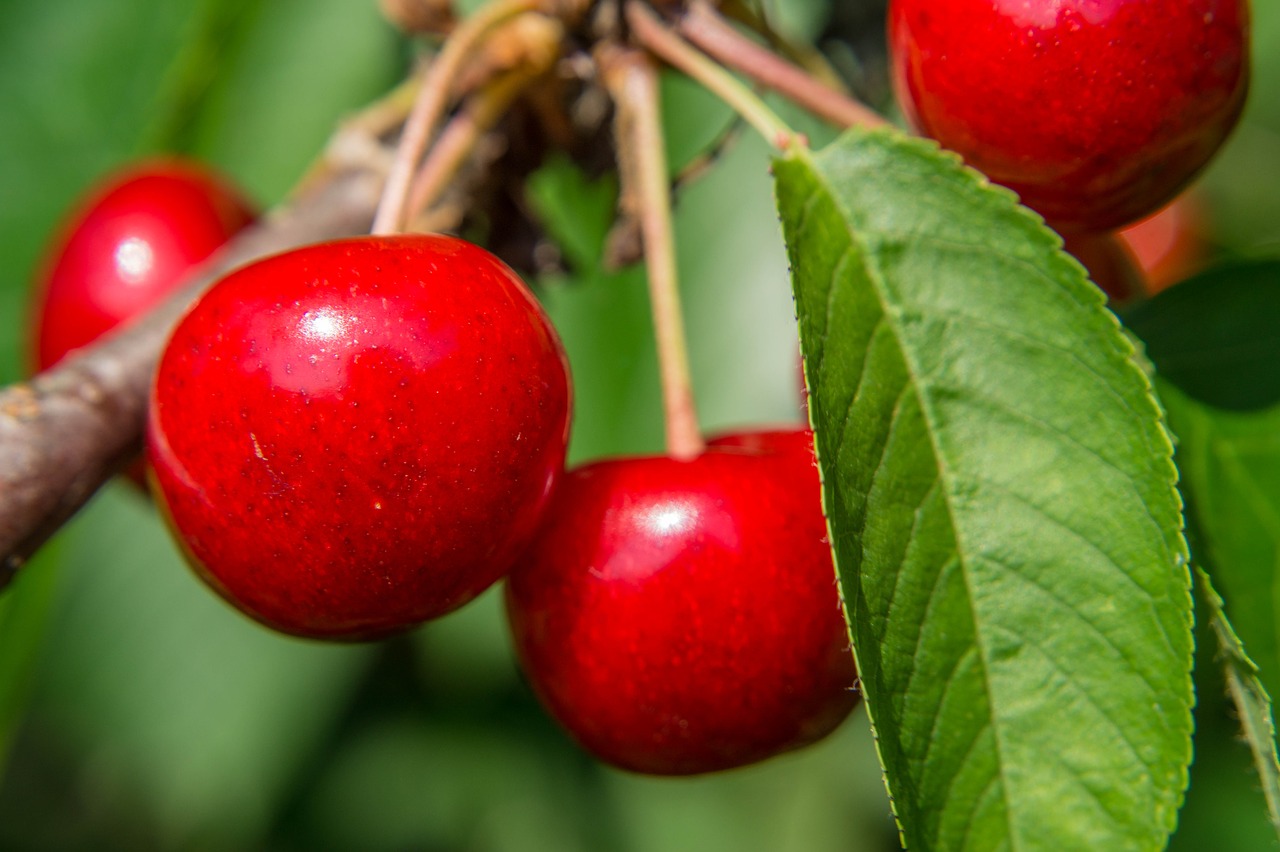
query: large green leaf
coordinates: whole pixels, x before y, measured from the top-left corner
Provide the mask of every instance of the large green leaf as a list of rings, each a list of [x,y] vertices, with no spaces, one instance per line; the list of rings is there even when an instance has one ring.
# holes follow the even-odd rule
[[[934,145],[883,132],[852,132],[819,154],[794,149],[775,162],[778,201],[791,261],[829,521],[863,683],[888,783],[909,849],[1156,849],[1171,831],[1187,780],[1191,731],[1191,604],[1187,558],[1169,442],[1147,382],[1101,296],[1037,219]]]

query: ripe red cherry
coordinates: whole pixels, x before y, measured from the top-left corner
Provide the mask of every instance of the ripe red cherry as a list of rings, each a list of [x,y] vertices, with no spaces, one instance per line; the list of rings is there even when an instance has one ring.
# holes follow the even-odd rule
[[[705,453],[686,463],[661,456],[612,460],[586,465],[565,475],[535,542],[508,577],[507,600],[515,647],[534,689],[552,713],[585,748],[603,760],[630,771],[668,775],[697,774],[748,764],[816,741],[834,729],[853,708],[855,672],[834,575],[809,431],[736,435],[712,442]]]
[[[159,364],[148,425],[148,455],[163,506],[196,571],[230,602],[266,625],[302,636],[359,639],[395,632],[463,605],[503,575],[535,529],[563,464],[569,424],[570,386],[562,346],[536,300],[513,272],[485,250],[449,236],[352,239],[303,248],[246,266],[217,283],[178,325]]]
[[[1100,231],[1115,228],[1152,213],[1175,195],[1213,155],[1236,122],[1245,100],[1248,77],[1248,0],[890,0],[889,35],[895,89],[908,121],[999,183],[1009,186],[1059,229]]]
[[[197,164],[176,159],[142,162],[116,174],[90,192],[63,225],[39,274],[35,310],[34,365],[39,371],[51,367],[72,350],[89,343],[121,323],[145,312],[176,289],[186,275],[255,218],[250,202],[221,178]]]

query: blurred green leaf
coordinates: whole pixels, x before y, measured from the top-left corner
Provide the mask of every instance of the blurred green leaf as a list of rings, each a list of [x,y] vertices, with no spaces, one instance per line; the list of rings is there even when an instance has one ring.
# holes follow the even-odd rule
[[[279,200],[321,151],[340,118],[388,91],[405,69],[405,48],[392,28],[381,18],[376,2],[344,0],[272,0],[218,55],[218,75],[193,123],[189,138],[190,152],[230,171],[252,194],[270,204]]]
[[[1209,406],[1230,410],[1256,410],[1280,402],[1280,260],[1265,260],[1214,268],[1165,291],[1125,313],[1125,324],[1144,341],[1147,354],[1162,379],[1179,388],[1184,394]]]
[[[1280,689],[1280,635],[1277,631],[1280,597],[1280,406],[1260,412],[1241,413],[1215,410],[1188,397],[1170,383],[1161,381],[1157,384],[1178,444],[1178,464],[1182,474],[1183,492],[1200,537],[1201,559],[1225,598],[1231,619],[1259,668],[1269,693]]]
[[[790,254],[827,507],[864,687],[894,801],[909,848],[1160,848],[1175,824],[1191,754],[1191,598],[1170,445],[1147,382],[1131,360],[1131,348],[1079,267],[1060,252],[1057,238],[1003,192],[931,145],[892,134],[851,132],[819,154],[795,150],[775,161],[779,203]]]
[[[332,646],[280,637],[231,610],[183,565],[169,536],[154,522],[151,509],[119,483],[84,514],[64,543],[67,592],[42,659],[31,716],[94,759],[92,769],[78,779],[82,795],[118,803],[141,800],[159,848],[249,848],[266,829],[308,754],[331,728],[369,659],[371,646]],[[0,800],[0,821],[10,825],[32,815],[8,813]]]
[[[0,318],[0,379],[11,380],[24,371],[20,348],[25,342],[26,329],[16,319],[25,316],[28,286],[38,255],[54,223],[87,185],[112,165],[137,152],[142,128],[151,122],[157,89],[192,22],[196,4],[169,0],[10,0],[0,6],[0,186],[4,186],[0,217]]]

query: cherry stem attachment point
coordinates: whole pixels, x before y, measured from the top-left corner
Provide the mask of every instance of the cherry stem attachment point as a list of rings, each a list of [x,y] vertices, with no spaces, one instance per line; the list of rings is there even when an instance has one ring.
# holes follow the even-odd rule
[[[543,0],[494,0],[460,23],[446,41],[441,51],[424,70],[422,84],[403,131],[374,220],[371,233],[379,235],[397,233],[403,228],[411,182],[418,163],[449,103],[454,85],[463,67],[478,45],[492,30],[512,17],[540,8]]]
[[[730,73],[675,33],[644,3],[637,0],[627,0],[623,11],[632,34],[639,44],[710,91],[738,113],[772,146],[780,150],[807,145],[802,135],[792,129],[753,92]]]
[[[616,134],[624,203],[636,206],[642,235],[663,393],[667,452],[671,457],[685,461],[701,454],[705,448],[696,414],[679,293],[669,179],[659,101],[657,70],[641,50],[613,47],[599,51],[603,80],[616,105]]]

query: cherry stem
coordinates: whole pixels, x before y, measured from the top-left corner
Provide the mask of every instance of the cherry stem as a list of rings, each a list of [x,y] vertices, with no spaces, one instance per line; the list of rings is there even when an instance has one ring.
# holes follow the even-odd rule
[[[642,52],[624,48],[601,51],[602,77],[616,104],[616,133],[624,203],[634,204],[638,209],[651,300],[664,403],[667,454],[683,461],[698,456],[705,449],[696,414],[680,300],[668,173],[661,116],[656,68]]]
[[[722,17],[742,24],[765,39],[773,49],[803,69],[821,83],[849,95],[847,86],[820,51],[811,46],[792,41],[777,32],[768,22],[763,8],[759,9],[749,0],[726,0],[717,9]]]
[[[437,200],[469,156],[474,152],[479,141],[507,111],[516,98],[527,89],[532,82],[552,67],[557,56],[556,46],[562,33],[560,26],[550,26],[542,32],[545,50],[535,51],[533,55],[537,57],[526,65],[492,80],[465,101],[463,108],[446,125],[412,183],[406,213],[406,221],[412,222]]]
[[[499,78],[468,99],[462,111],[452,118],[443,130],[412,184],[408,200],[406,221],[410,223],[436,201],[473,151],[484,134],[490,130],[528,83],[527,75],[513,74]]]
[[[371,233],[379,235],[397,233],[403,228],[411,182],[418,163],[449,103],[453,87],[466,62],[491,30],[513,17],[539,8],[542,0],[496,0],[483,7],[458,25],[434,60],[424,69],[422,84],[403,131],[374,220]]]
[[[692,0],[686,12],[677,19],[676,27],[683,36],[711,57],[745,75],[760,85],[777,92],[838,127],[871,127],[887,125],[888,121],[870,108],[837,89],[825,84],[803,69],[791,63],[744,35],[729,23],[705,0]]]
[[[768,143],[779,150],[786,150],[794,146],[805,144],[802,136],[785,124],[758,96],[726,70],[665,26],[658,16],[639,0],[628,0],[625,6],[625,15],[632,34],[642,46],[694,80],[721,99],[761,134]]]

